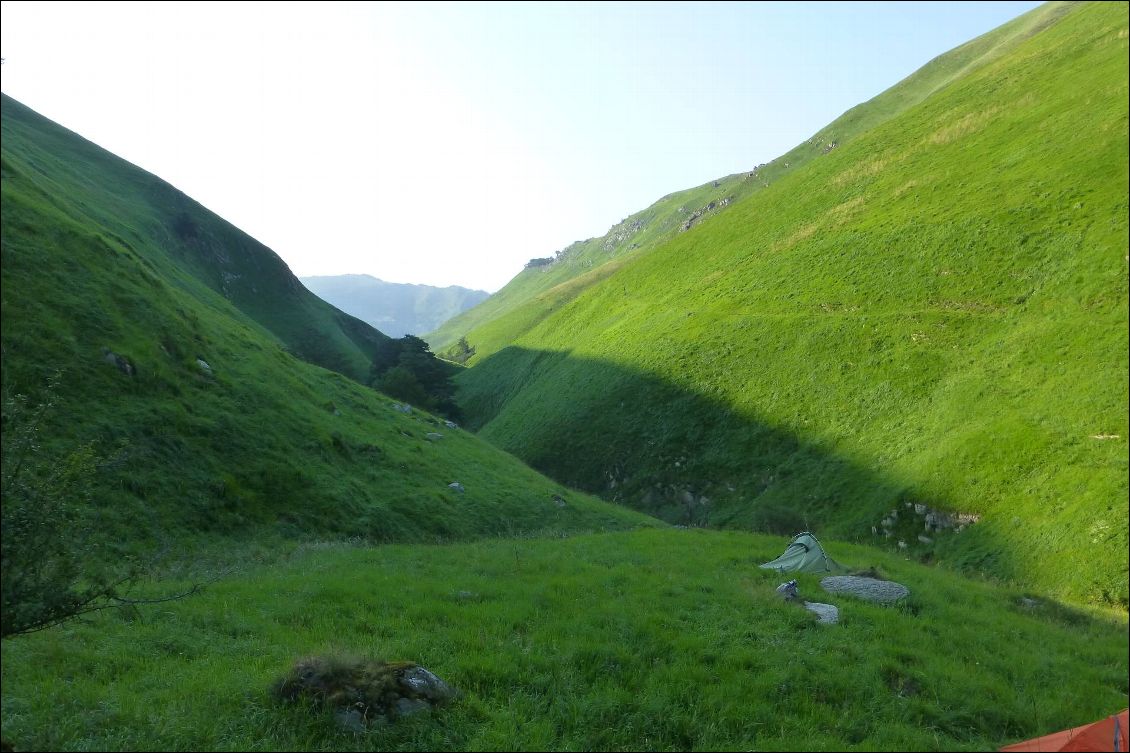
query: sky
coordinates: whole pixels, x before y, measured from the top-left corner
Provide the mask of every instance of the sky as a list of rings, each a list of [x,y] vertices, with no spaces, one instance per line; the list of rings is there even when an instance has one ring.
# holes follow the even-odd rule
[[[524,3],[26,2],[0,1],[3,93],[169,182],[276,251],[297,275],[367,274],[393,282],[498,290],[531,258],[548,256],[575,241],[602,235],[620,220],[668,194],[768,162],[808,138],[848,109],[880,93],[937,56],[1039,5],[1035,2],[800,2]]]

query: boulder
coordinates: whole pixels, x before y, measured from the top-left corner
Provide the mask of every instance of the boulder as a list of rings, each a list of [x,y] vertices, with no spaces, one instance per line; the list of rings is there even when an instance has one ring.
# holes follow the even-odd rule
[[[430,432],[425,435],[426,439],[433,442],[442,439],[445,435],[438,433],[434,432]]]
[[[908,588],[896,582],[856,576],[827,576],[820,581],[820,586],[830,593],[841,593],[877,603],[888,604],[894,603],[909,596],[910,592]]]
[[[399,683],[402,690],[410,697],[414,699],[422,699],[431,703],[439,703],[453,698],[456,694],[453,688],[433,673],[421,666],[415,666],[403,672],[399,677]]]
[[[108,348],[103,347],[102,351],[105,361],[119,369],[123,373],[131,377],[136,374],[136,368],[129,359],[121,355],[115,353]]]
[[[448,483],[448,487],[456,492],[461,494],[465,492],[465,488],[461,483],[457,482],[453,482],[449,484]]]
[[[819,624],[838,624],[838,619],[839,611],[837,607],[829,604],[809,602],[805,601],[804,606],[807,610],[812,612],[817,615]]]

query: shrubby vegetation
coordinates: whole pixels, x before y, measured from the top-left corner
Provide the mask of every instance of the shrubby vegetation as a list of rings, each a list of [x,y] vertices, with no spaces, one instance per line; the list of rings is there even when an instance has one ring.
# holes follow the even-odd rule
[[[434,355],[425,341],[412,335],[407,335],[402,338],[391,340],[381,345],[373,362],[370,373],[370,385],[390,396],[427,410],[441,414],[453,420],[461,420],[461,412],[455,401],[452,378],[457,371],[455,367]]]

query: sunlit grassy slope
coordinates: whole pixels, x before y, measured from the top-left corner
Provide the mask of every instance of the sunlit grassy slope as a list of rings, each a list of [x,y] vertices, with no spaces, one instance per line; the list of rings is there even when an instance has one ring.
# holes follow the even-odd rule
[[[447,348],[461,336],[473,331],[479,358],[494,352],[538,322],[555,308],[618,269],[623,257],[643,253],[690,227],[710,220],[740,199],[768,187],[773,182],[837,148],[842,143],[899,114],[959,77],[989,64],[1068,12],[1072,3],[1052,1],[931,61],[899,84],[847,112],[812,137],[781,157],[698,187],[667,195],[645,210],[631,215],[610,229],[604,236],[577,242],[557,253],[554,264],[527,268],[481,305],[450,319],[426,338],[437,352]],[[531,249],[531,256],[545,251]]]
[[[1127,705],[1126,617],[1069,608],[857,547],[831,545],[834,558],[857,567],[873,566],[913,590],[907,603],[888,608],[822,592],[814,575],[799,577],[802,596],[840,606],[842,624],[824,627],[798,605],[782,603],[773,592],[781,577],[755,566],[782,551],[781,538],[693,529],[576,536],[567,540],[524,539],[444,546],[310,547],[228,578],[192,599],[145,610],[137,618],[109,615],[3,645],[3,734],[20,749],[99,750],[984,750],[1100,718]],[[459,688],[464,696],[443,710],[355,734],[336,727],[329,712],[274,705],[266,689],[300,657],[329,651],[417,661]]]
[[[295,358],[295,354],[361,378],[368,370],[365,346],[385,336],[307,293],[276,255],[162,182],[4,97],[3,106],[2,364],[4,396],[23,393],[38,403],[52,374],[62,371],[54,410],[44,418],[42,467],[92,441],[101,459],[92,518],[96,532],[121,551],[137,552],[159,546],[178,551],[218,538],[257,539],[361,536],[375,541],[442,540],[534,530],[590,530],[639,524],[644,516],[568,491],[485,442],[421,412],[399,413],[391,400],[340,374]],[[448,487],[462,482],[464,493]]]
[[[1127,8],[1126,4],[1048,5],[940,58],[896,88],[845,114],[835,148],[812,157],[698,225],[527,299],[466,334],[479,355],[460,379],[462,400],[482,435],[556,478],[674,520],[784,531],[810,525],[831,534],[893,545],[901,538],[920,556],[1002,576],[1072,598],[1127,604],[1127,193]],[[918,540],[919,529],[883,541],[871,532],[889,510],[910,502],[982,517],[972,528]]]

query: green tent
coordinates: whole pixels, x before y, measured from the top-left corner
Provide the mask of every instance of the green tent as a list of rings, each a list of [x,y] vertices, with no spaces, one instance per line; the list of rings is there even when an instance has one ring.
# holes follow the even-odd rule
[[[802,532],[794,537],[781,556],[772,561],[760,565],[761,568],[775,570],[779,572],[801,572],[828,573],[846,570],[829,557],[824,551],[822,546],[813,534],[809,532]]]

